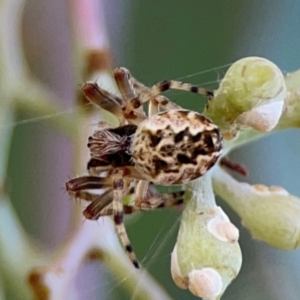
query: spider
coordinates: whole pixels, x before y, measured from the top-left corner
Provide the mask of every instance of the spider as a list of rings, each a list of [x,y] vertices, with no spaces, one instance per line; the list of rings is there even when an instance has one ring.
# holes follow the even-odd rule
[[[214,94],[201,88],[177,81],[163,81],[150,88],[137,81],[126,68],[116,68],[113,73],[122,97],[118,97],[101,88],[95,83],[85,83],[82,88],[83,93],[90,101],[115,115],[119,121],[119,127],[110,126],[96,131],[88,140],[88,146],[92,156],[87,166],[90,175],[72,179],[66,183],[66,189],[70,195],[91,202],[84,211],[85,217],[89,219],[97,219],[102,216],[112,216],[121,242],[134,266],[139,269],[139,265],[127,234],[123,221],[123,216],[140,210],[145,211],[182,204],[184,192],[158,193],[152,184],[165,185],[178,185],[186,183],[203,175],[215,164],[222,151],[222,138],[218,127],[208,119],[199,113],[182,108],[160,94],[169,89],[174,89],[192,92],[212,98]],[[148,116],[143,112],[142,105],[149,101]],[[90,192],[95,189],[104,189],[104,193],[100,195]]]

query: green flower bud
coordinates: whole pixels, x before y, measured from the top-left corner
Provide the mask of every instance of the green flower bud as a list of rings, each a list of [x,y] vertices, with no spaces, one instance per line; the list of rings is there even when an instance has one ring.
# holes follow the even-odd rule
[[[282,188],[273,186],[269,187],[262,185],[250,185],[247,183],[240,183],[218,166],[213,171],[213,184],[215,192],[221,197],[238,213],[242,220],[244,226],[250,230],[252,236],[267,243],[276,248],[286,250],[291,250],[300,246],[300,199],[290,194]]]
[[[177,285],[182,288],[188,288],[195,295],[207,299],[220,299],[226,288],[237,275],[240,269],[242,260],[241,251],[238,242],[239,233],[237,228],[233,225],[220,207],[216,206],[211,185],[210,175],[206,175],[187,185],[186,200],[186,206],[184,210],[176,245],[172,253],[171,268],[172,277]]]
[[[274,128],[277,124],[282,112],[287,91],[282,73],[276,65],[266,59],[258,57],[247,57],[236,62],[229,68],[218,89],[215,93],[214,99],[210,100],[205,110],[205,115],[213,120],[221,129],[225,139],[230,139],[234,137],[238,131],[247,128],[253,128],[257,130],[266,132]]]
[[[277,129],[283,129],[291,127],[300,127],[300,74],[300,70],[297,71],[289,74],[285,77],[285,80],[288,91],[288,94],[285,101],[285,107],[282,116],[279,121],[279,123],[277,127]]]

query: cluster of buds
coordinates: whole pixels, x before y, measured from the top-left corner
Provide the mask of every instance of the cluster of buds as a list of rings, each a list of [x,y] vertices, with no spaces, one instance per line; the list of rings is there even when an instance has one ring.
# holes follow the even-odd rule
[[[244,226],[248,228],[253,238],[261,240],[278,249],[288,250],[297,248],[300,244],[300,199],[290,194],[284,188],[272,186],[268,187],[260,184],[254,185],[237,181],[218,163],[209,173],[186,186],[185,208],[183,214],[177,242],[172,254],[171,271],[175,283],[181,288],[189,289],[193,294],[204,299],[215,300],[220,299],[226,288],[237,275],[240,269],[242,261],[242,256],[238,242],[239,233],[237,228],[232,224],[224,212],[215,203],[214,192],[224,199],[240,217]],[[239,60],[230,67],[218,88],[204,110],[204,115],[213,120],[219,127],[225,140],[223,157],[236,148],[255,139],[260,138],[272,132],[293,127],[299,127],[300,100],[299,71],[284,77],[277,66],[264,58],[256,57],[250,57]]]
[[[237,275],[241,267],[242,257],[240,248],[238,243],[239,233],[238,229],[232,224],[227,216],[220,207],[215,204],[214,195],[211,184],[211,177],[209,172],[199,179],[189,184],[186,193],[187,203],[184,211],[182,217],[181,225],[175,247],[172,253],[171,271],[174,282],[181,288],[189,289],[195,295],[207,299],[220,299],[227,286]]]

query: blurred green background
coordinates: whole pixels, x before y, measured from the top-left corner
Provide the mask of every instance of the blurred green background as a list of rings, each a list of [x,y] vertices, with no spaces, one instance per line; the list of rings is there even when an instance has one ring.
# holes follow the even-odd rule
[[[263,56],[274,62],[286,73],[300,68],[300,2],[295,0],[286,1],[272,0],[260,1],[256,0],[248,1],[233,0],[221,1],[188,0],[184,1],[174,0],[155,1],[145,0],[104,0],[105,16],[112,52],[116,66],[125,66],[143,83],[151,85],[164,79],[178,79],[211,89],[215,89],[229,64],[245,56]],[[25,227],[46,249],[53,249],[63,240],[66,233],[72,203],[63,192],[64,182],[74,175],[71,170],[72,149],[68,140],[42,123],[37,123],[16,127],[12,148],[9,183],[14,204]],[[28,0],[24,18],[23,37],[27,58],[33,73],[66,102],[60,104],[65,108],[72,107],[76,88],[72,67],[70,22],[68,12],[68,1],[52,0]],[[300,251],[286,252],[275,250],[264,244],[251,239],[247,231],[240,224],[240,220],[219,200],[241,231],[240,241],[244,260],[241,273],[228,289],[222,299],[273,300],[281,299],[298,300],[300,293]],[[174,299],[197,299],[188,292],[175,287],[170,275],[170,254],[175,243],[180,214],[172,209],[140,215],[129,219],[127,228],[138,258]],[[283,186],[294,194],[300,196],[300,134],[297,130],[280,133],[241,149],[230,157],[246,166],[251,174],[246,180],[251,183],[260,183]],[[83,273],[91,281],[80,285],[80,299],[133,299],[132,295],[125,294],[121,282],[115,282],[103,268],[98,272],[99,266],[87,265]],[[205,103],[193,95],[172,91],[167,95],[183,107],[200,111]],[[83,275],[79,275],[75,284],[79,285]],[[19,118],[31,118],[20,113]],[[215,69],[202,74],[197,73],[211,69]]]

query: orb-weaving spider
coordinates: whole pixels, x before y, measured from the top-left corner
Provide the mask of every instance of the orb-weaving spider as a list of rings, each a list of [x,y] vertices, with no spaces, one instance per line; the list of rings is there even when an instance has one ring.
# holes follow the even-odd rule
[[[91,159],[88,164],[89,176],[84,176],[70,180],[65,186],[70,195],[92,202],[83,213],[89,219],[97,219],[102,216],[112,216],[121,242],[135,267],[140,267],[132,248],[123,223],[123,215],[140,210],[151,210],[164,207],[177,205],[183,202],[183,192],[168,193],[158,194],[152,184],[167,185],[183,184],[201,176],[215,164],[222,150],[222,139],[218,127],[202,115],[196,112],[183,109],[160,94],[169,89],[174,89],[188,91],[212,97],[212,93],[192,85],[175,81],[164,81],[150,88],[146,87],[131,76],[128,70],[120,67],[114,71],[115,79],[123,98],[115,96],[99,87],[96,83],[85,83],[82,88],[84,94],[90,101],[114,114],[119,119],[119,126],[97,130],[89,139],[88,146],[91,152]],[[141,105],[149,101],[149,113],[146,117]],[[88,191],[94,189],[106,189],[103,194],[99,196]],[[133,203],[123,204],[124,197],[133,194]]]

